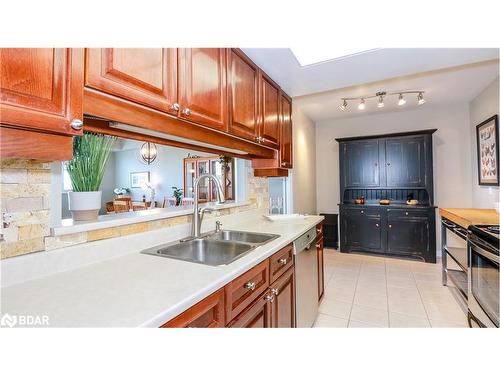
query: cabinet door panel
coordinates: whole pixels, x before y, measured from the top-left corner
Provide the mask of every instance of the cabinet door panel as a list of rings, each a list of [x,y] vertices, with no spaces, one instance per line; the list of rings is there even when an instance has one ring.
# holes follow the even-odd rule
[[[124,98],[137,103],[166,112],[177,114],[177,111],[172,108],[172,104],[177,101],[177,49],[147,48],[114,48],[94,49],[86,49],[85,85],[106,93]]]
[[[292,108],[292,104],[290,100],[286,97],[282,95],[281,98],[281,119],[280,132],[281,130],[280,139],[280,155],[281,167],[286,168],[293,168],[293,149]]]
[[[367,141],[360,141],[344,143],[344,167],[345,183],[346,187],[376,187],[380,186],[379,171],[379,140],[369,140]]]
[[[214,128],[221,130],[227,130],[227,101],[226,68],[227,64],[226,57],[226,50],[221,48],[190,48],[190,49],[179,49],[179,84],[180,94],[179,101],[181,108],[180,113],[180,117]],[[186,114],[185,109],[189,109],[189,114]]]
[[[224,309],[224,290],[220,288],[220,290],[207,297],[195,305],[173,319],[161,326],[163,328],[210,328],[225,327]]]
[[[228,328],[271,328],[271,310],[270,305],[266,298],[269,293],[264,293],[249,307],[240,314],[229,324]]]
[[[267,145],[278,148],[279,144],[279,137],[280,133],[279,124],[279,116],[280,112],[279,108],[280,104],[280,92],[279,87],[270,80],[265,74],[260,73],[261,93],[262,117],[259,134],[262,138],[262,142]]]
[[[271,320],[272,322],[271,327],[276,328],[291,328],[295,327],[295,289],[293,267],[285,273],[274,283],[270,287],[272,293],[274,293],[274,299],[269,302],[271,313]]]
[[[407,138],[386,139],[386,185],[389,187],[425,187],[425,162],[424,141],[424,137],[405,137]]]
[[[259,119],[259,93],[258,84],[259,80],[258,73],[258,67],[254,64],[241,52],[235,49],[229,50],[228,65],[229,111],[230,116],[229,125],[229,131],[231,134],[255,141],[258,133]]]
[[[342,231],[341,233],[343,246],[349,249],[363,249],[382,252],[384,251],[383,247],[381,225],[381,217],[377,215],[370,215],[364,212],[364,210],[344,210],[341,215],[342,227]]]
[[[398,253],[410,255],[412,254],[419,255],[425,255],[429,253],[430,249],[431,231],[429,217],[405,217],[393,217],[388,220],[388,231],[387,238],[388,252],[393,253]]]
[[[82,98],[83,94],[83,50],[79,49],[49,48],[19,48],[15,49],[5,48],[0,50],[1,71],[0,76],[0,101],[1,123],[32,129],[42,130],[47,132],[72,135],[82,133],[72,129],[70,124],[73,119],[83,120]]]
[[[319,299],[320,301],[323,296],[324,292],[324,240],[322,236],[321,239],[317,242],[318,258],[318,293]]]

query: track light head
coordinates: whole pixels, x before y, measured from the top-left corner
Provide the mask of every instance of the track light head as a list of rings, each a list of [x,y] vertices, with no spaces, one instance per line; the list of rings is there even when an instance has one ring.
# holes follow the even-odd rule
[[[379,95],[379,101],[377,105],[378,108],[383,108],[385,105],[383,99],[383,95]]]
[[[365,101],[363,97],[360,101],[359,106],[358,104],[358,109],[360,110],[364,110],[366,106],[365,105]]]
[[[403,94],[399,94],[399,98],[398,103],[399,106],[402,106],[406,104],[406,100],[404,99]]]
[[[340,107],[341,110],[344,111],[346,110],[347,106],[348,105],[347,100],[343,99],[343,103]]]
[[[424,98],[423,99],[423,94],[421,91],[420,94],[419,92],[417,96],[418,104],[418,105],[422,105],[426,102]]]

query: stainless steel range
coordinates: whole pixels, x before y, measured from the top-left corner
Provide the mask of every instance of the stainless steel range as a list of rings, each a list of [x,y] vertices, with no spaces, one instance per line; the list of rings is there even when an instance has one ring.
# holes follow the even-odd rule
[[[469,225],[468,248],[469,265],[468,276],[468,318],[470,327],[499,327],[499,312],[500,308],[499,303],[499,285],[500,281],[499,264],[500,253],[499,249],[500,237],[500,227],[497,225]]]

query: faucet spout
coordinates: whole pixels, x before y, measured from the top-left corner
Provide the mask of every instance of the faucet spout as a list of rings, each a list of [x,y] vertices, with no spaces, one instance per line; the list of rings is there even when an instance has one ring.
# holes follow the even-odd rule
[[[216,188],[217,200],[218,203],[224,203],[225,201],[224,193],[221,184],[219,180],[215,175],[211,174],[204,174],[195,179],[193,184],[194,204],[194,208],[192,224],[191,237],[195,238],[200,236],[201,224],[202,220],[202,216],[200,212],[198,198],[198,187],[201,181],[205,179],[211,179],[214,183]]]

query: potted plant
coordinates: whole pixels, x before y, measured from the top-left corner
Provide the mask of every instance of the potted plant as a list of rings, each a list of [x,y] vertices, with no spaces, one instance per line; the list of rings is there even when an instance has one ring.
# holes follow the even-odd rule
[[[229,156],[224,155],[220,155],[219,157],[219,161],[222,165],[225,170],[227,171],[232,160],[233,159]]]
[[[179,206],[181,202],[183,195],[183,189],[176,187],[172,187],[173,193],[174,198],[175,196],[176,202],[176,206]]]
[[[68,192],[68,196],[69,208],[75,221],[86,220],[93,220],[97,219],[101,203],[102,191],[99,190],[109,156],[116,138],[108,136],[89,133],[86,133],[79,137],[75,137],[73,141],[73,159],[67,163],[67,170],[71,180],[72,186],[72,191]]]

